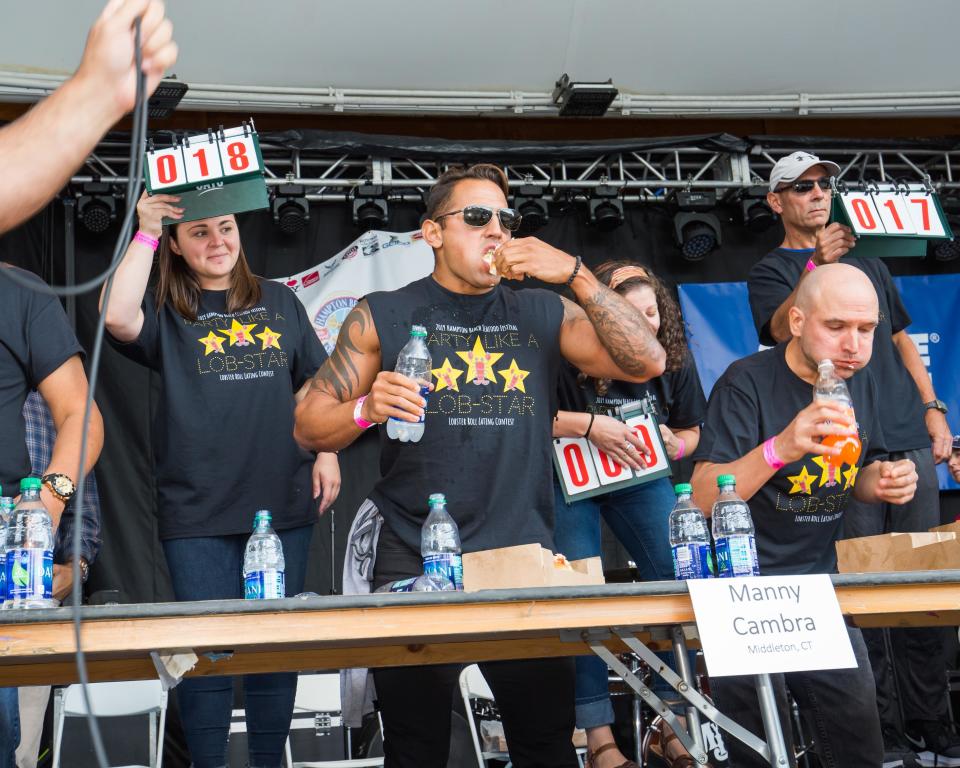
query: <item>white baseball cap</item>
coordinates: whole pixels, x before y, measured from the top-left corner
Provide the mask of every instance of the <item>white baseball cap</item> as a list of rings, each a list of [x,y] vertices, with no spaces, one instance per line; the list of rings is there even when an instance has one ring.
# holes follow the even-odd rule
[[[839,165],[831,161],[825,161],[810,153],[801,151],[797,151],[777,161],[771,172],[769,182],[769,190],[773,193],[782,183],[790,183],[796,180],[809,169],[817,165],[822,165],[831,176],[838,176],[841,170]]]

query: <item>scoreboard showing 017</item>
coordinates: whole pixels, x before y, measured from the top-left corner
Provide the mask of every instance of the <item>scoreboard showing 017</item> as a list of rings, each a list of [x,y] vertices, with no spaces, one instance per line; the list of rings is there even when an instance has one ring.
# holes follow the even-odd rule
[[[147,188],[151,194],[158,192],[176,192],[217,181],[241,176],[262,174],[262,162],[257,135],[245,124],[240,127],[210,132],[206,135],[184,138],[179,145],[165,149],[154,150],[146,152]]]
[[[937,195],[929,185],[883,184],[867,182],[852,188],[842,186],[834,198],[831,219],[849,226],[858,240],[855,255],[864,257],[875,256],[925,256],[927,240],[953,239],[953,234]]]

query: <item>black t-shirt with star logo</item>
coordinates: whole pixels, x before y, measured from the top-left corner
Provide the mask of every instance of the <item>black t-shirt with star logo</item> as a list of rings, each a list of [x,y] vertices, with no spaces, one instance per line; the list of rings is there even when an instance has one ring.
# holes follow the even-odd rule
[[[416,444],[390,440],[381,426],[381,478],[370,495],[390,528],[411,550],[420,550],[420,527],[427,514],[429,494],[445,493],[450,513],[458,524],[464,552],[531,543],[552,547],[553,513],[551,434],[560,361],[559,335],[563,313],[559,295],[542,289],[515,290],[499,285],[485,295],[473,296],[449,292],[429,276],[396,291],[372,293],[367,298],[381,346],[381,367],[391,371],[414,323],[425,326],[431,359],[434,390],[428,397],[423,438]]]
[[[832,573],[836,571],[835,541],[839,538],[844,510],[861,468],[886,455],[876,385],[869,369],[863,369],[846,381],[853,401],[862,447],[855,463],[833,467],[822,457],[810,454],[783,467],[748,501],[754,522],[761,575]],[[709,398],[705,423],[694,460],[725,464],[741,458],[769,438],[783,431],[801,410],[812,402],[814,388],[791,371],[784,357],[787,342],[734,362],[716,382]]]
[[[196,322],[181,317],[168,302],[158,314],[154,291],[148,290],[143,303],[144,323],[138,339],[130,343],[112,342],[122,354],[160,373],[161,393],[152,430],[156,475],[160,539],[248,533],[257,510],[271,511],[273,526],[277,531],[310,524],[317,518],[312,495],[311,454],[299,448],[293,438],[295,394],[327,358],[301,302],[288,287],[260,278],[261,300],[252,309],[231,313],[226,312],[226,291],[202,291]]]

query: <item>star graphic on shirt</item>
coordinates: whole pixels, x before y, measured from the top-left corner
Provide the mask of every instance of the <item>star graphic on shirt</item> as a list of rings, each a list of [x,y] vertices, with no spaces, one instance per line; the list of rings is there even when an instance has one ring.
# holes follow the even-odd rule
[[[431,372],[437,379],[436,391],[448,388],[454,391],[459,391],[458,383],[458,379],[465,371],[453,368],[448,358],[445,358],[443,364],[440,368],[432,369]]]
[[[802,466],[800,475],[788,476],[788,480],[793,484],[789,492],[791,495],[797,493],[811,494],[813,483],[817,475],[808,472],[805,466]]]
[[[211,352],[224,353],[223,344],[225,340],[218,336],[212,331],[205,337],[197,340],[199,342],[205,345],[205,356],[209,355]]]
[[[529,371],[520,369],[515,359],[512,359],[510,366],[506,369],[500,369],[498,372],[504,380],[504,393],[513,390],[518,390],[525,393],[524,379],[529,375]]]
[[[485,350],[478,335],[472,351],[468,352],[457,351],[457,355],[469,365],[465,381],[480,385],[485,385],[496,381],[496,377],[492,367],[503,355],[503,353],[492,353]]]
[[[265,326],[265,330],[261,333],[255,334],[256,338],[261,339],[262,343],[262,350],[265,350],[272,347],[272,348],[281,349],[279,342],[279,338],[283,335],[273,331],[267,326]]]
[[[812,459],[814,463],[820,467],[822,471],[819,481],[819,487],[828,486],[833,486],[837,485],[837,478],[840,473],[838,468],[828,463],[826,457],[822,456],[817,456]]]
[[[238,345],[243,346],[252,344],[252,332],[257,324],[251,324],[245,325],[240,323],[234,318],[230,329],[224,329],[219,332],[229,337],[230,346]]]
[[[842,474],[846,481],[844,485],[844,491],[852,488],[855,484],[859,469],[854,465],[842,473]]]

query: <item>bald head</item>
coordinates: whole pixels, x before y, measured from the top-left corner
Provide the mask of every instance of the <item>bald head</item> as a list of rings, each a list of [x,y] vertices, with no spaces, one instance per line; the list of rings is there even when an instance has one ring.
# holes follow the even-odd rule
[[[863,271],[849,264],[831,263],[817,268],[802,281],[796,295],[795,306],[808,315],[818,310],[828,314],[846,304],[867,307],[872,304],[879,311],[877,295],[873,284]]]
[[[826,359],[833,360],[840,375],[847,377],[867,364],[871,357],[874,332],[879,320],[879,304],[877,294],[873,284],[864,272],[850,264],[834,263],[819,267],[802,280],[789,313],[790,330],[795,343],[803,354],[804,366],[815,373],[818,361]]]

